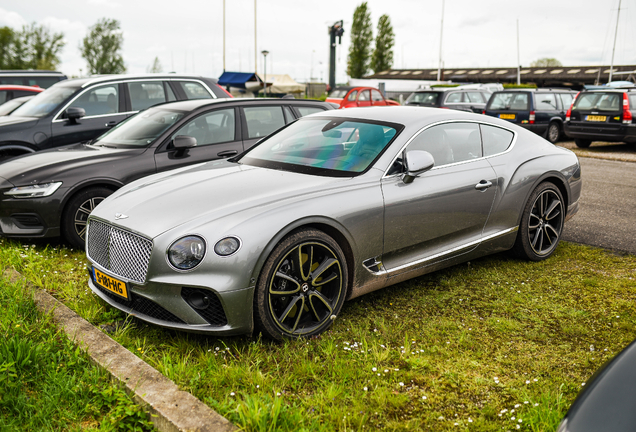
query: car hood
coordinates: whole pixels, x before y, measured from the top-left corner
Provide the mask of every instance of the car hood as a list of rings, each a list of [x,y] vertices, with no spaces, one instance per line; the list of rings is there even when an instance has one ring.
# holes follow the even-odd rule
[[[20,156],[9,160],[0,165],[0,171],[3,177],[15,185],[21,185],[62,180],[71,171],[77,168],[102,162],[112,163],[119,159],[125,158],[142,153],[147,150],[145,148],[137,149],[121,149],[83,144],[76,144]]]
[[[0,133],[5,133],[10,131],[14,131],[20,129],[25,129],[34,126],[39,120],[38,118],[28,117],[20,117],[14,116],[8,115],[10,116],[0,116]]]
[[[92,216],[107,220],[132,231],[153,238],[171,229],[187,223],[197,226],[253,208],[265,211],[271,206],[282,206],[287,201],[306,199],[336,187],[349,184],[352,179],[316,176],[237,164],[225,161],[216,161],[151,176],[129,184],[105,200],[93,211]],[[119,220],[115,221],[115,214],[120,214]]]

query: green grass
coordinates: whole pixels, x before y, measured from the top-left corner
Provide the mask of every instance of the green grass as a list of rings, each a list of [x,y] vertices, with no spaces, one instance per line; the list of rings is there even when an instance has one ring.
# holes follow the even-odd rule
[[[110,382],[108,374],[90,363],[87,355],[83,352],[58,331],[48,316],[43,316],[38,312],[32,299],[20,284],[12,284],[0,279],[0,338],[2,342],[0,346],[0,430],[5,431],[91,430],[110,431],[143,431],[152,429],[146,415],[125,393]]]
[[[563,242],[551,259],[537,263],[515,260],[502,253],[418,278],[347,302],[331,330],[318,338],[277,344],[255,337],[216,338],[165,330],[134,319],[125,320],[125,315],[97,300],[87,288],[83,254],[59,247],[33,246],[0,239],[0,266],[13,266],[34,283],[43,287],[96,325],[119,323],[112,336],[175,382],[242,428],[255,431],[408,430],[499,431],[504,430],[553,431],[584,383],[597,368],[627,345],[636,335],[636,256],[612,254],[598,249]]]

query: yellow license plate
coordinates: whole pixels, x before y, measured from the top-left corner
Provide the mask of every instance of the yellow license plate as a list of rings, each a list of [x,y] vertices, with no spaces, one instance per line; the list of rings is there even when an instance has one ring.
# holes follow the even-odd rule
[[[94,274],[96,283],[105,289],[110,291],[115,294],[128,299],[128,294],[127,290],[126,283],[115,278],[109,276],[103,273],[97,269],[94,269]]]
[[[605,122],[607,117],[605,116],[592,115],[588,115],[587,117],[586,115],[586,121]]]
[[[513,120],[517,117],[516,116],[515,114],[500,114],[499,117],[500,119]]]

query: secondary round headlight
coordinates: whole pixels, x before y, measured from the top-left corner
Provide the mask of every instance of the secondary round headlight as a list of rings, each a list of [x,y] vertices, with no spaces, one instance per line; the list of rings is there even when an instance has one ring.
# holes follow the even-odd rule
[[[240,247],[240,241],[235,237],[228,237],[218,241],[214,247],[215,253],[221,256],[228,256],[234,254]]]
[[[205,255],[206,248],[205,241],[201,238],[197,236],[186,236],[174,242],[170,247],[168,251],[168,258],[170,263],[176,268],[180,270],[189,270],[197,266],[201,262]]]

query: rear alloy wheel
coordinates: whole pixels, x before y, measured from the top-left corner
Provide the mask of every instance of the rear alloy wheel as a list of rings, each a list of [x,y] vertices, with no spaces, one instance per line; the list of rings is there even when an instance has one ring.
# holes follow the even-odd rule
[[[558,123],[554,122],[553,122],[549,124],[547,131],[547,138],[551,143],[556,144],[559,140],[561,136],[561,129]]]
[[[85,245],[85,237],[87,226],[87,220],[89,215],[97,205],[114,192],[110,189],[102,187],[96,187],[82,191],[71,198],[64,210],[61,223],[63,235],[66,241],[76,248],[80,249],[84,249]]]
[[[329,328],[341,309],[346,295],[348,275],[344,254],[338,244],[330,237],[321,231],[313,229],[305,229],[287,237],[272,251],[263,268],[257,284],[254,300],[255,321],[264,335],[276,340],[281,340],[285,337],[296,338],[317,335]]]
[[[588,148],[591,144],[592,141],[590,140],[576,139],[575,142],[576,146],[580,148]]]
[[[518,256],[534,261],[539,261],[547,258],[554,252],[561,238],[565,217],[564,201],[560,191],[553,183],[546,182],[541,184],[532,192],[524,210],[516,242],[513,249]]]

